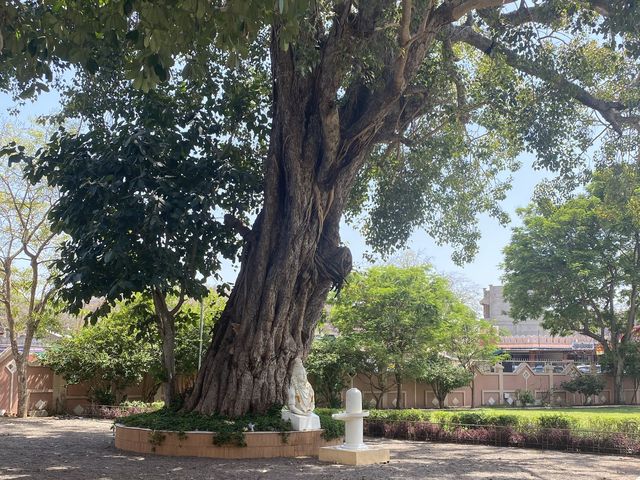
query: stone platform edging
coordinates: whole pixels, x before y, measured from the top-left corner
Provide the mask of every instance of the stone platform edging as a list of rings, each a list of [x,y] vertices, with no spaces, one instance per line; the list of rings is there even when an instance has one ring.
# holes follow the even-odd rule
[[[323,430],[299,431],[285,432],[285,436],[278,432],[245,432],[246,446],[222,445],[213,445],[214,432],[204,432],[200,431],[182,432],[155,430],[133,427],[128,427],[121,424],[115,424],[115,447],[122,450],[140,453],[151,453],[169,456],[187,456],[232,459],[267,458],[281,457],[318,456],[320,447],[342,444],[342,438],[338,438],[328,441],[322,438]]]

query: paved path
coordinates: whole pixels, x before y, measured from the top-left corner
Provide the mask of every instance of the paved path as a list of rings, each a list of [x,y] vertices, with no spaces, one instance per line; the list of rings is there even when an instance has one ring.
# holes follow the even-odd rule
[[[312,458],[257,460],[222,460],[195,458],[174,458],[121,452],[114,448],[110,421],[81,419],[65,420],[46,418],[21,420],[0,418],[0,480],[20,479],[93,480],[122,480],[150,479],[203,480],[207,479],[234,480],[268,479],[285,480],[300,478],[315,480],[334,479],[347,480],[385,479],[425,479],[461,480],[476,479],[509,480],[539,479],[552,480],[582,480],[591,479],[640,480],[640,459],[636,458],[602,455],[570,454],[560,452],[436,443],[393,441],[384,442],[391,450],[391,464],[365,467],[351,467],[323,464]]]

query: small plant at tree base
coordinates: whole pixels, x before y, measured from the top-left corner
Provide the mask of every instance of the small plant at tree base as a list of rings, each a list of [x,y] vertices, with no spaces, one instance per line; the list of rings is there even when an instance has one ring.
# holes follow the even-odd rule
[[[152,446],[152,451],[154,452],[156,451],[156,447],[162,445],[162,444],[166,438],[166,435],[161,432],[154,430],[149,433],[149,437],[148,441]]]
[[[571,393],[579,393],[584,395],[584,404],[586,405],[591,397],[601,393],[605,386],[605,382],[603,378],[597,375],[585,374],[577,377],[570,381],[562,383],[562,388]]]

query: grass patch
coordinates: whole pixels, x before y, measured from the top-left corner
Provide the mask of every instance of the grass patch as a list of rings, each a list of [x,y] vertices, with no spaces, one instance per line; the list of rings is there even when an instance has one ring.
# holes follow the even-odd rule
[[[252,426],[254,432],[283,432],[283,442],[286,442],[287,432],[291,431],[291,423],[281,419],[281,406],[274,406],[265,415],[255,415],[251,414],[236,418],[230,418],[217,415],[203,415],[195,412],[185,413],[164,409],[153,412],[136,414],[118,419],[118,423],[131,427],[145,428],[155,431],[163,430],[167,431],[184,432],[192,431],[213,432],[213,443],[217,445],[231,445],[242,446],[246,445],[244,434],[250,431]],[[328,440],[344,435],[344,428],[342,422],[334,420],[328,412],[320,411],[318,413],[324,433],[323,437]]]
[[[548,428],[566,428],[576,431],[581,430],[590,431],[629,433],[640,434],[640,408],[634,407],[611,407],[609,408],[556,408],[524,409],[506,408],[502,409],[494,408],[487,408],[468,410],[421,410],[417,409],[397,410],[372,410],[369,419],[387,421],[427,421],[443,425],[464,424],[483,426],[509,426],[521,430],[529,429],[533,427]]]

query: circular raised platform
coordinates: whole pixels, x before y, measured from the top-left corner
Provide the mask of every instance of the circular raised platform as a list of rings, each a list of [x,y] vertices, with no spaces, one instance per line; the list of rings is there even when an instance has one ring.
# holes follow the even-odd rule
[[[342,437],[327,441],[322,438],[323,430],[298,431],[286,432],[245,432],[246,446],[222,445],[214,445],[213,440],[215,433],[198,431],[182,432],[153,430],[126,426],[119,424],[115,424],[115,445],[117,449],[140,453],[152,453],[169,456],[187,456],[231,459],[318,456],[320,447],[342,444]]]

